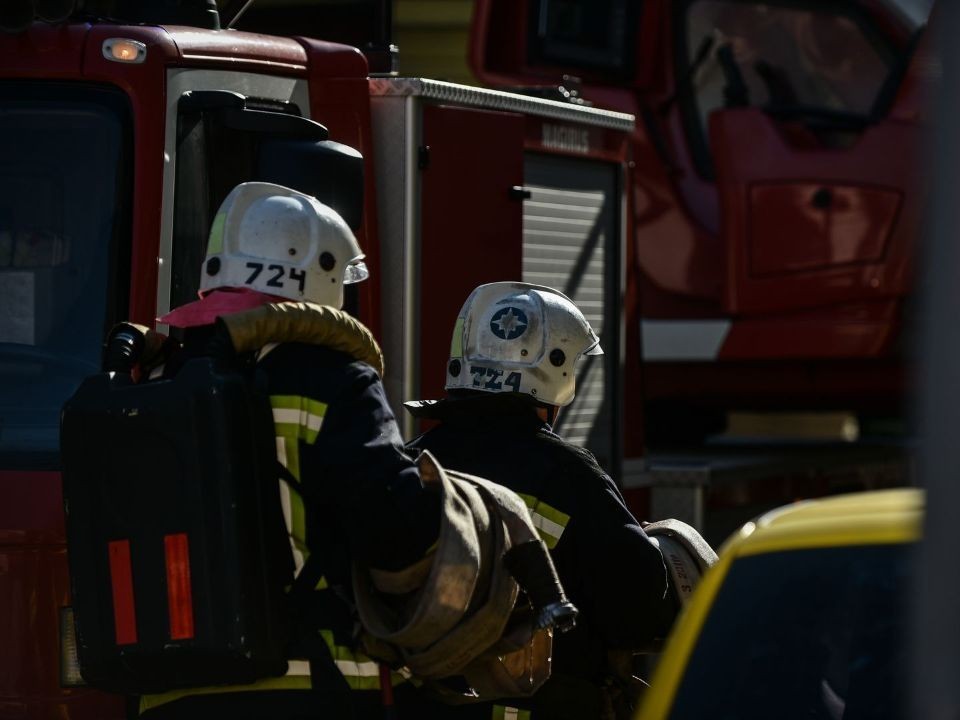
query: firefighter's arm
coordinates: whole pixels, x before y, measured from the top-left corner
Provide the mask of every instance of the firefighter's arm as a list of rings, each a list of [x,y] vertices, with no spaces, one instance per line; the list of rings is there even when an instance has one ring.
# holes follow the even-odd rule
[[[580,552],[579,564],[585,575],[583,586],[593,607],[592,615],[609,647],[637,651],[650,650],[668,632],[676,613],[676,604],[668,588],[668,574],[661,553],[623,503],[612,480],[604,475],[602,479],[597,478],[581,491],[581,512],[572,519],[568,532],[572,531],[570,540],[577,539]],[[566,533],[561,542],[568,540]]]
[[[321,502],[332,503],[356,559],[371,567],[398,571],[420,560],[436,540],[439,528],[440,507],[438,497],[424,488],[413,460],[405,453],[395,418],[386,400],[379,377],[367,366],[356,362],[352,367],[351,378],[328,406],[316,441],[302,450],[301,469],[305,492],[318,492],[323,496]]]

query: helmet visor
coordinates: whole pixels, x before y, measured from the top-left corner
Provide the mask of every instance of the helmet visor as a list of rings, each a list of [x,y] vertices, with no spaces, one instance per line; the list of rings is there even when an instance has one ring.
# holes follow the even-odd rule
[[[601,347],[598,339],[596,343],[589,349],[582,354],[590,356],[603,355],[604,353]]]
[[[363,281],[369,277],[369,272],[364,262],[358,259],[348,264],[345,270],[343,284],[351,284]]]

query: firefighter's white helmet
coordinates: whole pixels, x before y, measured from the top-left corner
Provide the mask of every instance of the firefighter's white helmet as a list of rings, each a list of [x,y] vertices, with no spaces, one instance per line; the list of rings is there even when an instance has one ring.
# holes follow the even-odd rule
[[[569,298],[552,288],[517,282],[499,282],[479,286],[469,296],[461,310],[453,332],[445,386],[447,390],[462,389],[496,393],[522,393],[549,405],[564,406],[572,402],[575,394],[575,366],[580,355],[602,355],[598,337],[583,314]]]
[[[200,285],[201,294],[223,287],[245,288],[293,300],[303,300],[340,308],[343,303],[343,285],[361,281],[368,276],[361,249],[350,228],[339,214],[313,197],[289,188],[266,182],[246,182],[235,187],[220,206],[212,225]]]

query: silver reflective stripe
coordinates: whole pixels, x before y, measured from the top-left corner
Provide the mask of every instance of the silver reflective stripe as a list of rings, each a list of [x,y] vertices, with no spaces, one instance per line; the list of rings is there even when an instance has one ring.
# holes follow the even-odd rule
[[[353,677],[379,677],[379,667],[377,663],[372,661],[360,662],[339,659],[335,661],[337,667],[344,676]]]
[[[288,677],[299,676],[310,676],[310,668],[309,661],[303,660],[288,660],[288,672],[284,675]]]
[[[304,427],[313,432],[318,432],[322,426],[323,417],[310,413],[305,410],[301,410],[275,407],[273,410],[273,418],[275,423],[292,424]]]
[[[549,549],[555,548],[560,539],[569,520],[570,516],[543,502],[535,496],[519,493],[529,511],[533,524],[538,530],[540,537]]]
[[[530,512],[534,526],[539,530],[548,535],[555,540],[559,540],[564,530],[563,526],[553,521],[534,511]]]

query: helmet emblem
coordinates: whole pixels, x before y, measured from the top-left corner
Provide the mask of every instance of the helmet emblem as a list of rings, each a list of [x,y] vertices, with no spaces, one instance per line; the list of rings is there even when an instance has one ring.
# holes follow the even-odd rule
[[[509,340],[514,339],[522,335],[525,331],[528,325],[528,320],[526,315],[521,309],[513,307],[505,307],[496,312],[491,319],[490,324],[491,330],[498,338]]]

